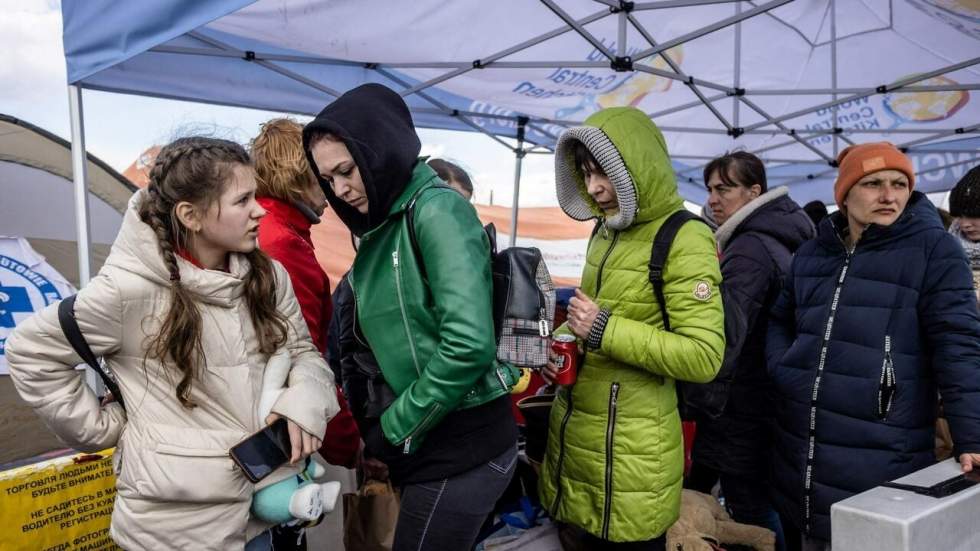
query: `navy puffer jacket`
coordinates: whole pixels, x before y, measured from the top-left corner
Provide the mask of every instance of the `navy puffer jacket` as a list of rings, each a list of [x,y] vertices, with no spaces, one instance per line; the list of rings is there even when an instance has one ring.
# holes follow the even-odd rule
[[[719,472],[763,479],[768,475],[771,456],[770,436],[773,413],[770,383],[766,368],[765,347],[768,312],[779,295],[784,277],[789,270],[793,253],[815,234],[813,224],[801,207],[790,198],[786,187],[779,187],[760,196],[738,211],[717,230],[716,237],[721,254],[722,288],[726,309],[737,308],[743,313],[745,325],[738,328],[738,344],[728,343],[724,370],[731,370],[724,411],[718,419],[699,418],[693,452],[693,461]],[[719,385],[718,379],[706,385]]]
[[[767,360],[777,393],[774,453],[774,506],[799,528],[813,537],[830,541],[830,508],[833,503],[928,466],[933,460],[937,388],[942,394],[957,453],[980,452],[980,325],[969,267],[960,245],[944,231],[937,210],[922,193],[914,192],[903,214],[889,227],[870,225],[850,255],[841,240],[847,219],[839,212],[821,222],[817,238],[803,245],[795,256],[781,296],[772,310],[767,342]]]

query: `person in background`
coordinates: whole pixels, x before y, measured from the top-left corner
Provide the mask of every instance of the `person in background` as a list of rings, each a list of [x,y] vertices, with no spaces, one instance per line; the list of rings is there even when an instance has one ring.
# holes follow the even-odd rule
[[[376,83],[351,89],[323,109],[303,130],[304,148],[333,209],[361,242],[348,278],[356,304],[355,330],[366,342],[395,397],[372,428],[364,432],[365,455],[386,463],[393,483],[401,487],[401,509],[394,537],[393,550],[463,550],[471,548],[483,523],[512,478],[517,463],[517,429],[511,413],[509,393],[518,376],[516,368],[496,361],[489,241],[472,205],[456,192],[442,186],[434,170],[418,157],[421,146],[405,101],[397,92]]]
[[[664,318],[649,281],[648,266],[655,234],[670,216],[683,208],[663,135],[646,114],[635,108],[608,108],[591,115],[582,126],[563,131],[555,153],[557,197],[564,212],[574,220],[596,219],[597,229],[589,243],[581,287],[570,301],[567,321],[555,334],[574,334],[586,351],[574,385],[560,389],[552,407],[546,451],[538,487],[542,503],[559,525],[565,549],[666,549],[665,532],[679,517],[684,453],[674,380],[711,381],[721,364],[725,341],[722,305],[718,289],[721,280],[715,244],[709,228],[698,222],[684,223],[675,237],[662,275],[671,331],[665,331]],[[542,374],[552,381],[558,368],[551,361]]]
[[[326,352],[327,333],[332,310],[329,279],[317,261],[311,237],[311,226],[318,223],[328,203],[307,161],[302,144],[302,126],[290,119],[280,118],[265,122],[250,145],[256,173],[257,201],[267,213],[259,222],[259,247],[272,258],[280,262],[288,273],[307,327],[315,345],[322,354]],[[339,385],[335,391],[342,410],[328,423],[320,453],[329,463],[348,468],[355,467],[361,447],[360,435]],[[277,527],[273,532],[275,549],[306,549],[305,535],[301,527]]]
[[[944,230],[936,209],[923,193],[916,191],[912,161],[887,141],[849,146],[838,155],[839,173],[833,191],[839,210],[820,222],[817,238],[804,244],[795,254],[780,297],[771,311],[767,343],[768,368],[776,390],[773,503],[783,518],[789,544],[791,527],[802,532],[796,540],[805,550],[827,550],[831,540],[830,510],[833,503],[933,464],[937,396],[941,393],[955,445],[954,454],[966,473],[980,466],[980,322],[968,263],[955,237]]]
[[[819,200],[814,200],[803,206],[803,209],[810,218],[816,227],[828,214],[828,210],[825,204]]]
[[[162,148],[149,174],[149,187],[133,195],[111,253],[99,274],[77,294],[73,312],[86,342],[116,378],[128,410],[115,401],[102,406],[76,367],[81,361],[59,326],[58,305],[52,305],[16,327],[4,346],[11,377],[19,393],[67,445],[87,452],[117,446],[114,455],[116,489],[110,536],[124,549],[272,549],[268,526],[249,515],[253,491],[299,473],[304,465],[298,461],[317,451],[328,420],[338,409],[332,375],[311,341],[285,269],[257,248],[259,221],[266,213],[255,199],[256,182],[249,156],[238,143],[194,136],[179,139]],[[254,486],[228,455],[234,445],[281,417],[287,418],[292,451],[290,463]],[[287,385],[266,419],[256,418],[264,370],[270,355],[284,349],[292,360]]]
[[[433,158],[428,160],[427,164],[433,169],[440,178],[463,195],[468,200],[472,199],[474,188],[472,182],[468,173],[456,164],[449,161],[437,158]]]
[[[746,152],[734,152],[711,161],[703,171],[714,218],[726,221],[716,230],[715,237],[721,254],[722,288],[726,308],[739,308],[744,316],[744,325],[737,328],[739,348],[726,347],[726,362],[732,362],[730,383],[706,383],[718,389],[707,396],[721,397],[722,413],[718,418],[698,418],[692,467],[685,487],[709,494],[719,478],[726,506],[735,521],[769,528],[776,533],[778,550],[783,548],[781,524],[770,502],[768,478],[772,452],[771,433],[774,411],[765,360],[765,340],[769,309],[779,295],[784,275],[788,272],[793,253],[816,233],[809,217],[789,196],[786,186],[768,190],[764,165],[758,157]]]
[[[950,214],[955,218],[949,228],[949,232],[959,241],[965,252],[972,269],[974,289],[980,300],[980,165],[969,170],[957,184],[951,192],[949,198]]]

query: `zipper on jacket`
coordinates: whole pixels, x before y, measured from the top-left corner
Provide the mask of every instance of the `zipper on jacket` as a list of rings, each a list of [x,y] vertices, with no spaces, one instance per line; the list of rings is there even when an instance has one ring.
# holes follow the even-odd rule
[[[496,376],[500,383],[504,391],[510,391],[510,387],[507,383],[501,370],[499,367],[495,367],[494,370]]]
[[[409,454],[413,438],[427,427],[429,421],[433,418],[435,414],[441,410],[441,407],[438,403],[433,406],[422,420],[404,441],[403,448],[403,454]]]
[[[891,339],[890,335],[885,335],[885,351],[879,385],[877,404],[877,416],[879,420],[885,420],[892,406],[895,393],[897,389],[896,378],[891,355]]]
[[[608,539],[609,535],[609,528],[611,516],[611,506],[613,491],[613,466],[614,462],[613,451],[614,432],[616,423],[618,394],[620,385],[617,381],[611,384],[608,408],[608,415],[606,433],[605,495],[604,517],[603,521],[601,538]]]
[[[598,297],[602,282],[602,272],[606,261],[610,255],[618,240],[620,234],[619,230],[614,230],[612,242],[607,250],[604,254],[598,266],[597,273],[597,279],[595,295]]]
[[[416,353],[414,340],[411,331],[407,316],[406,308],[404,303],[399,265],[399,248],[392,252],[392,261],[395,274],[396,290],[402,319],[409,343],[413,364],[419,376],[421,376],[421,371]]]
[[[838,278],[835,289],[828,319],[825,327],[816,375],[812,389],[808,438],[808,448],[804,484],[804,530],[807,535],[811,530],[812,473],[815,444],[815,436],[817,404],[822,373],[824,369],[832,330],[841,292],[853,253],[853,249],[846,249],[845,261]]]
[[[553,514],[557,515],[559,503],[562,496],[561,474],[563,466],[565,451],[565,440],[566,430],[572,411],[572,389],[567,387],[567,400],[566,411],[561,422],[559,432],[559,454],[556,466],[555,475],[556,492],[554,501],[550,510]]]

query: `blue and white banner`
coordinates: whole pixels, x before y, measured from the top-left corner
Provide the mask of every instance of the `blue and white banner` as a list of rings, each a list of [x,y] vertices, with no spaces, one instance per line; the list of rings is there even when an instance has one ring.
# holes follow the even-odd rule
[[[45,259],[34,251],[26,239],[14,237],[0,237],[0,374],[7,374],[6,357],[4,351],[6,340],[16,325],[45,307],[75,293],[74,287],[63,277],[44,261]]]

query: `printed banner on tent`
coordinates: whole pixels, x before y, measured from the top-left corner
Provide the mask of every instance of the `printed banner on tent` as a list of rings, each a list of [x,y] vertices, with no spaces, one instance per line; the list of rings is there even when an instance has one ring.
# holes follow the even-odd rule
[[[112,463],[113,449],[96,454],[65,457],[14,469],[0,473],[0,517],[5,522],[0,534],[0,549],[31,549],[49,551],[99,551],[121,549],[112,542],[108,533],[116,490]]]
[[[6,339],[18,323],[47,306],[75,293],[75,289],[39,255],[33,250],[27,240],[22,238],[0,237],[0,374],[7,374],[7,366],[4,350]]]

